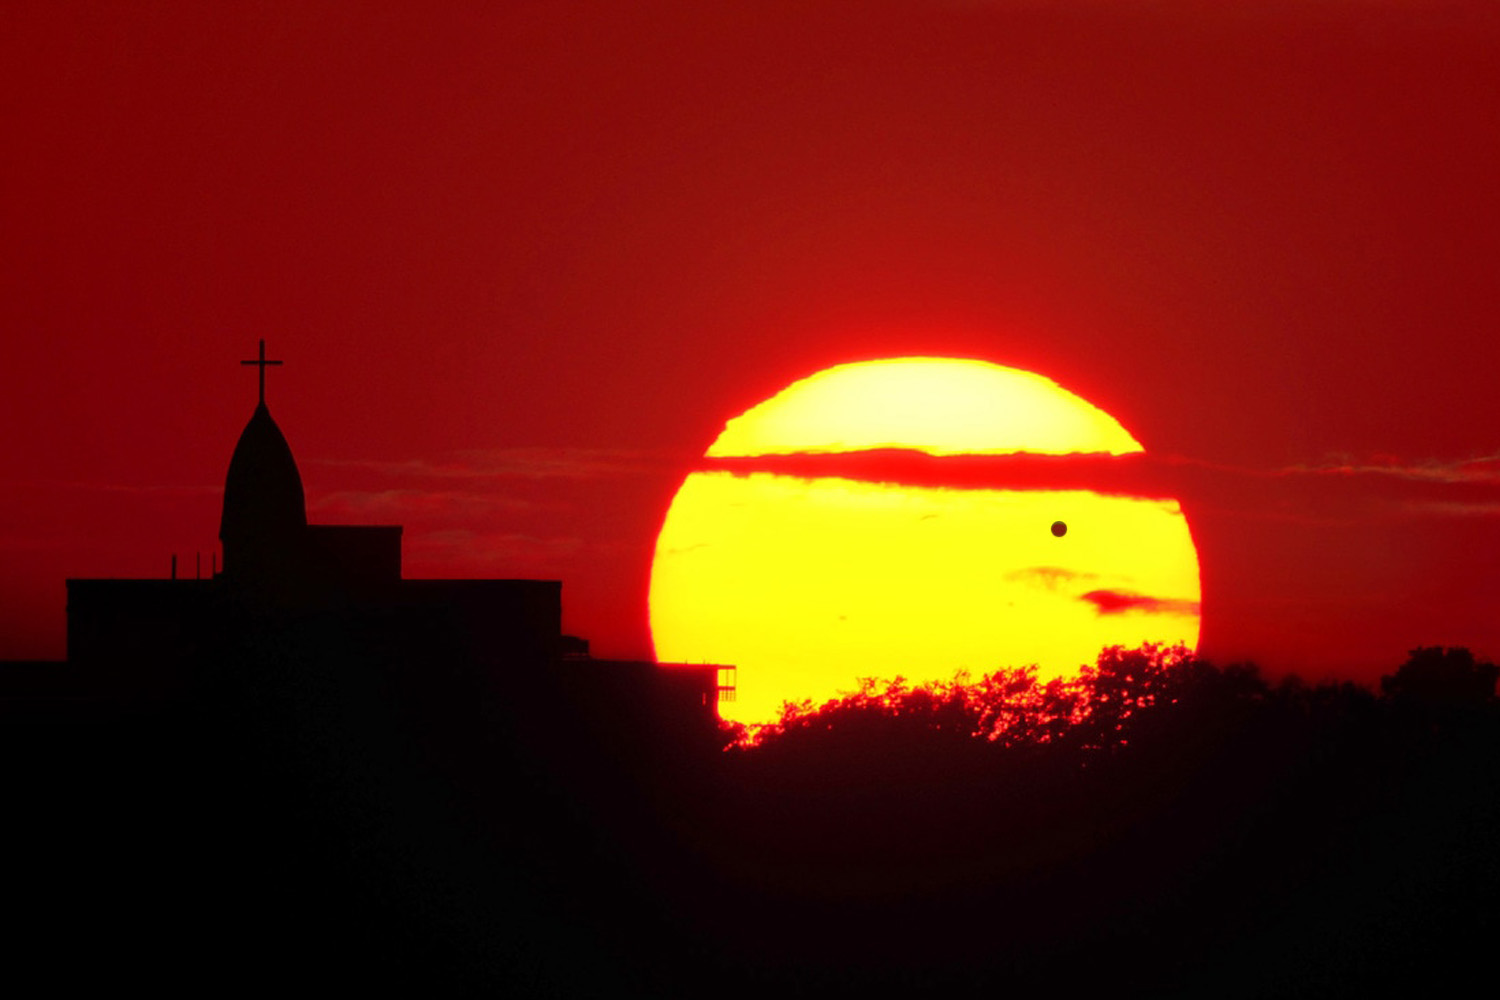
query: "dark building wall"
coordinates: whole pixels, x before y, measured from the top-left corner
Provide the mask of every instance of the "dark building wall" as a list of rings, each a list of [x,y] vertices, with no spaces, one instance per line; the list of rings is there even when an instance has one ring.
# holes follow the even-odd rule
[[[561,584],[555,581],[503,580],[445,581],[421,580],[345,587],[337,584],[303,591],[297,601],[261,600],[257,594],[226,586],[223,596],[223,648],[236,657],[248,657],[247,670],[257,661],[339,662],[354,667],[410,674],[413,684],[452,689],[453,698],[462,698],[460,690],[484,684],[508,685],[547,672],[556,655],[561,619]]]
[[[223,576],[212,581],[70,580],[68,686],[76,698],[209,720],[214,740],[254,748],[251,756],[284,762],[282,770],[332,778],[384,758],[467,782],[483,772],[529,775],[539,788],[588,788],[633,781],[718,748],[718,668],[564,656],[561,582],[531,580],[426,580],[317,585],[268,592]]]
[[[310,525],[306,530],[309,572],[323,579],[347,584],[364,583],[390,583],[400,580],[402,526],[325,525]]]
[[[22,723],[49,722],[76,710],[75,680],[76,668],[63,660],[49,661],[0,661],[0,726]]]
[[[142,701],[163,696],[182,686],[188,671],[216,641],[221,620],[217,588],[212,580],[152,580],[71,579],[67,581],[67,648],[69,669],[90,694]]]
[[[393,606],[413,628],[423,630],[426,641],[436,648],[480,662],[524,661],[533,663],[550,662],[558,656],[562,620],[561,581],[521,580],[405,580],[395,592]]]
[[[425,691],[424,701],[440,697],[481,710],[507,690],[538,698],[556,659],[561,632],[561,582],[521,580],[325,581],[322,585],[264,591],[224,578],[216,580],[68,580],[68,647],[70,672],[93,689],[109,688],[147,698],[193,686],[204,677],[240,673],[248,680],[287,669],[306,671],[371,671],[379,675],[408,675],[401,684]],[[366,550],[378,556],[396,532],[331,533],[326,537],[375,543]]]
[[[577,659],[560,661],[556,668],[559,696],[595,736],[617,753],[693,754],[716,748],[718,733],[718,668],[711,665],[662,664],[649,661]]]

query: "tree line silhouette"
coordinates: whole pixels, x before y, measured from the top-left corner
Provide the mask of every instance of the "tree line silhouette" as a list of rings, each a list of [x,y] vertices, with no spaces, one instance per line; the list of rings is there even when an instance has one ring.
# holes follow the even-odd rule
[[[784,909],[856,941],[882,941],[859,974],[869,984],[912,974],[955,987],[1002,981],[1043,987],[1067,984],[1151,995],[1352,995],[1378,984],[1455,982],[1492,948],[1500,873],[1500,703],[1494,694],[1500,669],[1462,648],[1420,647],[1374,691],[1350,682],[1268,681],[1253,664],[1217,667],[1182,647],[1107,648],[1074,679],[1040,681],[1031,667],[920,685],[872,680],[823,705],[790,704],[766,727],[732,727],[726,766],[743,812],[734,819],[768,880],[780,876]],[[818,969],[816,950],[791,950],[788,965]]]
[[[903,678],[862,678],[854,691],[816,706],[810,700],[784,703],[777,721],[758,725],[724,722],[728,743],[741,748],[789,744],[802,748],[822,742],[878,736],[883,742],[961,738],[983,741],[999,750],[1036,752],[1041,747],[1078,754],[1082,764],[1092,755],[1121,753],[1134,742],[1150,741],[1158,728],[1186,724],[1199,729],[1219,727],[1226,711],[1243,723],[1253,716],[1301,717],[1322,725],[1379,711],[1387,726],[1470,727],[1495,721],[1497,665],[1476,658],[1466,647],[1418,647],[1395,672],[1382,678],[1379,695],[1348,680],[1309,686],[1294,674],[1272,685],[1253,663],[1219,668],[1180,645],[1147,644],[1137,648],[1110,646],[1075,676],[1039,681],[1036,666],[1002,669],[975,679],[961,671],[950,680],[911,685]]]
[[[503,990],[509,995],[779,995],[873,990],[1132,996],[1345,996],[1400,984],[1428,992],[1490,973],[1500,875],[1500,720],[1495,667],[1460,648],[1420,647],[1380,684],[1273,682],[1248,664],[1219,668],[1179,648],[1107,649],[1075,679],[1044,681],[1026,667],[929,685],[874,680],[825,705],[789,705],[777,722],[752,733],[730,725],[696,752],[642,750],[625,730],[591,723],[536,732],[534,707],[519,703],[481,727],[391,698],[392,681],[367,677],[358,663],[300,662],[281,671],[226,669],[226,682],[148,715],[4,720],[4,773],[11,811],[4,842],[11,863],[12,961],[41,969],[58,985],[147,980],[175,989],[272,987],[291,978],[330,989]]]

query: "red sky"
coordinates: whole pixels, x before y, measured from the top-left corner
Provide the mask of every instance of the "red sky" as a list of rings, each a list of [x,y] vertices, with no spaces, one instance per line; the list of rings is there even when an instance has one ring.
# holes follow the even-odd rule
[[[268,401],[299,459],[314,521],[406,524],[407,574],[562,578],[567,626],[610,655],[647,655],[645,588],[655,531],[680,477],[728,419],[796,378],[838,362],[907,354],[972,356],[1043,373],[1116,415],[1178,483],[1204,562],[1204,652],[1313,676],[1378,677],[1419,644],[1454,643],[1500,657],[1500,340],[1500,13],[1492,3],[1206,3],[450,4],[70,4],[51,0],[0,9],[0,331],[0,657],[62,656],[66,576],[165,575],[171,553],[212,552],[227,458],[254,402],[255,339],[288,363],[269,374]]]

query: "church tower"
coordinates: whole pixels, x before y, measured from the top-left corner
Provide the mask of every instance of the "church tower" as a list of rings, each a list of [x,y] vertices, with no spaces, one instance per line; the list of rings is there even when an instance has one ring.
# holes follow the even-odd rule
[[[344,718],[371,712],[371,723],[422,718],[435,727],[421,737],[455,748],[453,759],[476,759],[493,748],[493,733],[503,730],[524,741],[588,728],[598,746],[618,755],[622,748],[679,747],[681,739],[713,745],[721,690],[717,666],[605,660],[563,655],[561,583],[555,580],[402,578],[402,526],[309,523],[303,482],[290,447],[265,403],[265,369],[282,363],[266,359],[263,340],[256,359],[241,363],[259,368],[258,402],[235,447],[226,475],[220,530],[224,568],[209,579],[68,579],[68,660],[78,671],[58,675],[96,699],[174,712],[198,698],[228,696],[213,686],[229,676],[278,695],[262,699],[266,706],[316,693],[304,717],[343,733]],[[396,692],[414,714],[371,707]]]
[[[296,578],[304,568],[300,560],[307,547],[307,519],[303,484],[289,445],[265,404],[265,368],[283,362],[265,359],[265,341],[260,341],[258,359],[241,363],[259,368],[259,403],[235,446],[226,478],[219,535],[224,555],[224,575],[233,582],[264,584]]]

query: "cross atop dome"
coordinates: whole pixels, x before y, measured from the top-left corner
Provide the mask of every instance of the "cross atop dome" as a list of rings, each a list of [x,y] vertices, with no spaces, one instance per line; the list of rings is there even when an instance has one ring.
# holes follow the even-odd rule
[[[259,403],[236,444],[226,478],[220,532],[226,573],[235,578],[283,579],[295,574],[302,561],[307,527],[305,496],[299,472],[286,440],[265,404],[265,367],[282,365],[281,360],[267,360],[264,339],[259,341],[258,358],[240,364],[259,368]]]
[[[252,360],[243,360],[239,363],[243,366],[257,366],[259,370],[259,396],[258,401],[260,405],[264,405],[265,399],[265,370],[267,366],[279,366],[283,364],[283,360],[267,360],[265,354],[265,340],[260,338],[258,359]]]

